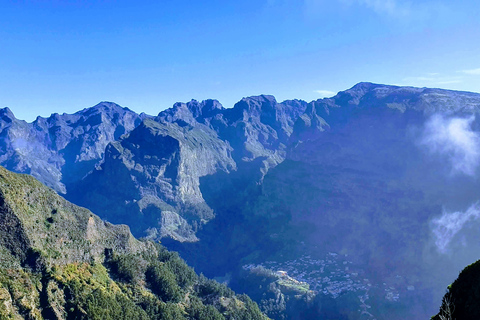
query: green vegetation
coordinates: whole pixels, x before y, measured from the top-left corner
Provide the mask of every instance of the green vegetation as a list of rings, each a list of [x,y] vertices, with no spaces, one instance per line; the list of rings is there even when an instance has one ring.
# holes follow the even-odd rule
[[[180,287],[176,281],[175,276],[164,263],[155,263],[147,269],[146,278],[151,287],[151,289],[162,301],[167,302],[179,302],[182,298],[182,293]]]
[[[178,255],[153,242],[135,240],[125,226],[115,226],[104,222],[87,210],[72,205],[30,177],[11,173],[0,167],[0,319],[104,319],[153,320],[242,319],[246,320],[267,319],[247,296],[238,296],[226,286],[197,275]]]
[[[287,319],[291,318],[296,319],[312,319],[316,318],[320,319],[327,318],[325,314],[316,313],[308,316],[304,315],[308,310],[316,308],[316,305],[321,306],[314,299],[316,298],[315,293],[309,289],[308,283],[298,281],[285,274],[279,273],[262,266],[251,266],[251,268],[244,269],[241,277],[243,281],[236,284],[243,292],[249,292],[249,295],[258,302],[262,311],[272,317],[278,319]],[[247,300],[244,305],[248,305]]]
[[[431,319],[435,320],[447,320],[451,319],[462,320],[475,320],[480,319],[480,304],[478,303],[480,300],[480,260],[468,266],[460,273],[458,278],[447,288],[447,292],[444,297],[438,314]]]
[[[125,296],[119,293],[113,294],[107,292],[101,289],[96,289],[86,295],[82,290],[82,288],[74,287],[73,294],[74,298],[68,302],[68,317],[76,319],[114,320],[118,319],[131,320],[148,320],[149,318],[146,312]],[[78,293],[74,291],[79,290]]]
[[[142,261],[141,257],[134,255],[113,255],[112,257],[106,260],[106,264],[114,275],[116,276],[118,280],[126,282],[135,282],[140,280],[143,269],[142,265]]]
[[[234,292],[224,284],[221,284],[213,280],[207,278],[200,274],[200,276],[197,287],[197,292],[200,297],[207,298],[213,296],[221,296],[230,298],[234,296]]]

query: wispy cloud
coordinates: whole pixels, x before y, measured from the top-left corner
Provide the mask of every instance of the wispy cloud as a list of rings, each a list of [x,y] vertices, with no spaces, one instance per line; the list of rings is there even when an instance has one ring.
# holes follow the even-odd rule
[[[268,6],[273,6],[281,4],[284,1],[278,0],[268,0],[266,1]]]
[[[331,97],[337,94],[336,93],[336,92],[331,91],[327,90],[315,90],[316,93],[321,94],[319,95],[323,98],[324,97]]]
[[[459,71],[465,74],[472,75],[480,75],[480,68],[475,68],[477,69],[471,69]]]
[[[460,76],[445,76],[438,73],[429,73],[425,76],[419,76],[407,77],[402,79],[403,85],[424,86],[434,86],[450,84],[462,83],[464,79]]]
[[[475,174],[480,162],[480,133],[472,130],[471,125],[475,118],[473,116],[466,118],[445,118],[444,116],[436,114],[426,122],[423,134],[420,140],[420,145],[425,146],[432,154],[444,157],[450,162],[452,169],[452,173],[461,173],[472,176]]]
[[[386,18],[390,21],[393,19],[402,22],[427,22],[438,17],[447,15],[449,11],[447,2],[443,1],[439,2],[427,1],[399,0],[338,0],[334,1],[320,0],[303,0],[304,8],[307,15],[308,16],[312,17],[322,12],[324,8],[339,4],[349,8],[362,7],[371,10],[380,16]]]
[[[374,10],[377,14],[387,14],[391,16],[408,16],[411,12],[411,3],[403,1],[399,2],[395,0],[356,0],[356,2]]]
[[[443,210],[442,216],[432,220],[431,227],[438,252],[445,253],[448,251],[448,247],[454,237],[464,226],[467,222],[477,220],[480,218],[480,206],[478,202],[469,207],[465,212],[447,212]]]
[[[394,0],[337,0],[336,3],[349,7],[356,5],[363,6],[374,11],[378,14],[382,15],[395,16],[401,16],[408,15],[411,10],[410,8],[411,6],[409,2]],[[307,11],[320,11],[322,7],[328,6],[325,0],[304,0],[304,5]],[[336,2],[332,0],[328,5],[334,4]]]

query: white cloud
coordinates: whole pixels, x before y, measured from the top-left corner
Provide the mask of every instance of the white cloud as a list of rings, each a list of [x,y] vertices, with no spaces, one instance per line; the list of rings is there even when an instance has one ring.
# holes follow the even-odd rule
[[[336,93],[336,92],[331,91],[327,90],[315,90],[316,93],[320,94],[320,95],[322,98],[327,97],[331,97],[337,94]]]
[[[463,81],[459,79],[449,79],[451,80],[445,79],[447,80],[439,80],[435,83],[442,85],[445,84],[451,84],[462,83]]]
[[[376,13],[381,14],[387,14],[393,16],[405,16],[410,14],[411,10],[411,4],[408,2],[403,2],[400,4],[394,0],[355,0],[357,2],[364,5],[369,8],[373,9]]]
[[[345,5],[343,6],[351,7],[355,5],[360,5],[372,10],[378,14],[398,17],[401,16],[405,16],[411,13],[411,6],[410,2],[395,0],[336,0],[336,2]],[[326,5],[332,4],[327,1],[323,0],[304,0],[304,5],[307,11],[320,12]]]
[[[463,70],[460,72],[470,75],[480,75],[480,68],[478,68],[474,69]]]
[[[480,218],[480,208],[478,202],[469,207],[466,212],[455,212],[449,213],[444,210],[442,216],[438,218],[432,220],[431,226],[436,245],[439,252],[444,253],[448,252],[448,247],[453,238],[464,226],[467,222],[477,220]]]
[[[446,157],[451,164],[453,173],[461,173],[472,176],[474,175],[479,164],[480,156],[480,137],[479,133],[472,130],[471,125],[475,118],[472,116],[468,118],[446,118],[438,114],[433,116],[426,122],[423,135],[420,141],[421,145],[425,146],[428,150],[434,154]]]
[[[402,80],[405,85],[409,85],[422,87],[425,86],[429,87],[439,85],[452,84],[461,83],[463,82],[463,78],[459,76],[443,76],[438,73],[428,73],[427,76],[421,76],[409,77],[402,79]]]
[[[390,21],[395,20],[398,22],[427,23],[440,17],[444,17],[451,12],[447,1],[424,1],[402,0],[337,0],[333,1],[323,0],[303,0],[304,9],[307,16],[311,18],[317,16],[330,7],[340,4],[345,8],[351,8],[356,9],[362,7],[371,10],[380,16],[386,18]]]

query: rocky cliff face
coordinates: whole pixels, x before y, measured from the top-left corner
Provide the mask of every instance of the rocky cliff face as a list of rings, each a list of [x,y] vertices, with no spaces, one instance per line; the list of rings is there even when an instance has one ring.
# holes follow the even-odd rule
[[[185,104],[177,104],[172,108],[160,113],[156,120],[167,122],[185,122],[193,126],[204,125],[217,132],[219,138],[227,143],[233,148],[232,155],[235,162],[240,166],[244,163],[249,163],[262,158],[262,174],[266,173],[269,167],[272,167],[284,160],[286,147],[293,129],[294,122],[305,110],[307,103],[300,100],[285,101],[278,104],[273,96],[262,95],[260,96],[244,98],[231,109],[224,109],[216,100],[208,100],[200,103],[195,101]]]
[[[93,107],[72,114],[54,114],[47,118],[38,117],[34,122],[30,123],[16,119],[12,112],[7,108],[0,111],[0,145],[1,151],[0,164],[13,171],[30,174],[62,194],[67,192],[67,185],[83,178],[102,158],[107,144],[117,139],[137,126],[147,115],[138,115],[130,110],[109,102],[103,102]]]
[[[243,99],[231,109],[224,109],[218,101],[212,100],[177,103],[171,108],[162,112],[154,120],[141,121],[149,117],[143,114],[139,115],[112,103],[103,103],[72,115],[53,115],[47,119],[39,117],[31,124],[16,119],[8,109],[3,109],[0,135],[3,153],[0,162],[12,170],[31,174],[75,202],[97,211],[104,217],[115,222],[132,223],[133,231],[139,235],[147,235],[154,238],[170,237],[180,241],[197,241],[196,232],[199,227],[214,217],[213,209],[206,203],[200,187],[200,178],[218,174],[231,175],[238,185],[236,189],[225,192],[235,192],[260,182],[268,169],[283,161],[295,120],[305,109],[306,103],[298,100],[279,103],[271,96],[257,96]],[[213,180],[210,185],[223,184]],[[137,130],[121,138],[135,128]],[[117,188],[119,182],[123,188]]]
[[[328,316],[352,319],[392,318],[397,319],[428,317],[434,313],[440,295],[444,287],[464,265],[476,259],[478,246],[475,240],[478,224],[480,127],[477,115],[480,109],[480,95],[476,94],[434,89],[409,88],[362,83],[334,97],[311,102],[292,126],[293,130],[285,144],[283,160],[269,169],[257,185],[237,183],[236,170],[228,175],[217,174],[201,178],[201,189],[207,203],[218,215],[199,235],[201,244],[178,247],[199,269],[214,268],[219,273],[234,269],[234,264],[248,266],[252,263],[272,266],[272,272],[288,270],[319,293],[315,299],[304,296],[306,306],[312,319],[326,314],[325,301],[343,304],[330,308]],[[259,298],[262,305],[278,318],[282,317],[267,298]],[[330,256],[342,256],[344,268],[330,264]],[[261,297],[265,294],[250,283],[248,287],[252,296]],[[248,151],[260,149],[238,143],[233,149]],[[305,256],[313,263],[304,265]],[[224,194],[236,194],[226,200]],[[246,287],[240,280],[236,285]],[[291,296],[291,303],[299,303]],[[319,269],[310,269],[314,263]],[[261,147],[268,151],[268,144]]]
[[[216,177],[233,175],[244,181],[243,185],[256,185],[270,168],[283,161],[295,118],[304,111],[305,103],[298,101],[291,101],[278,104],[272,96],[260,96],[243,99],[232,109],[224,109],[215,99],[199,102],[193,100],[187,104],[177,103],[172,108],[162,112],[153,120],[147,119],[133,131],[119,140],[108,145],[102,164],[81,182],[72,187],[69,199],[99,212],[110,221],[132,224],[135,233],[157,239],[169,237],[175,240],[191,242],[198,241],[196,234],[199,228],[214,217],[214,211],[205,201],[200,185],[200,179],[215,176],[209,185],[221,184]],[[120,180],[123,188],[117,188]],[[234,193],[238,190],[224,190]]]
[[[235,169],[236,165],[231,156],[231,148],[228,143],[218,138],[215,131],[202,124],[181,126],[177,123],[161,122],[146,119],[141,125],[120,140],[108,145],[103,163],[74,189],[78,198],[77,202],[103,213],[103,216],[112,221],[120,221],[134,225],[134,229],[140,234],[148,229],[148,236],[159,239],[167,236],[179,241],[197,241],[195,233],[198,227],[213,218],[214,214],[203,198],[199,186],[199,178],[219,171],[228,172]],[[120,189],[118,183],[122,183]]]

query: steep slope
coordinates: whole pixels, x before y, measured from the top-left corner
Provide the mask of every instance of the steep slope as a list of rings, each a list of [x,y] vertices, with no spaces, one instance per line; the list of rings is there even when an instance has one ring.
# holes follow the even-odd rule
[[[480,261],[478,261],[468,266],[461,272],[456,280],[452,284],[448,286],[447,291],[443,298],[439,313],[432,318],[432,320],[449,320],[453,319],[462,320],[471,320],[480,318],[480,305],[478,302],[480,298]]]
[[[242,99],[233,109],[225,109],[215,100],[198,101],[193,100],[187,104],[177,103],[172,108],[162,112],[153,120],[147,119],[133,131],[107,147],[103,162],[88,176],[72,187],[68,198],[99,213],[110,221],[130,224],[135,234],[158,239],[166,237],[182,242],[198,242],[196,234],[199,228],[214,217],[214,211],[206,204],[203,193],[200,189],[200,180],[212,178],[211,186],[235,185],[237,189],[226,191],[236,193],[244,192],[245,187],[256,187],[266,172],[284,159],[287,141],[292,131],[295,118],[304,111],[305,103],[298,101],[289,101],[279,104],[269,95]],[[117,187],[120,181],[122,188]]]
[[[157,243],[137,241],[131,234],[127,226],[116,226],[103,221],[86,209],[71,204],[30,176],[15,174],[0,166],[0,319],[7,319],[267,319],[247,296],[237,296],[225,286],[197,275],[175,254],[167,251]]]
[[[220,170],[227,172],[235,168],[235,163],[231,157],[231,146],[218,138],[215,132],[206,126],[198,124],[194,127],[189,125],[181,126],[176,123],[158,122],[148,119],[119,141],[113,142],[107,147],[103,163],[77,186],[71,199],[98,212],[111,221],[129,223],[139,235],[148,229],[148,237],[159,238],[168,236],[179,241],[196,241],[195,230],[214,217],[213,211],[206,205],[199,188],[199,178]],[[120,182],[122,187],[118,188]]]
[[[233,108],[225,109],[215,100],[208,100],[200,102],[193,100],[187,104],[177,103],[174,107],[161,112],[155,120],[162,122],[187,123],[192,126],[205,125],[217,132],[219,138],[229,143],[233,150],[232,156],[241,172],[243,167],[253,167],[254,172],[258,171],[255,177],[258,182],[269,169],[284,160],[287,144],[296,120],[305,110],[307,103],[300,100],[292,100],[278,103],[273,96],[262,95],[245,98],[235,104]]]
[[[138,115],[132,111],[109,102],[103,102],[93,107],[72,114],[54,114],[47,118],[38,117],[31,123],[16,119],[12,112],[7,108],[0,110],[0,164],[13,171],[23,173],[28,173],[63,194],[67,193],[67,185],[83,178],[103,156],[107,144],[117,139],[122,135],[130,131],[146,118],[145,114]]]
[[[480,94],[435,89],[399,87],[362,83],[334,97],[311,102],[295,123],[287,144],[285,160],[268,171],[259,185],[242,188],[232,173],[227,176],[219,173],[201,178],[200,188],[207,203],[218,216],[199,232],[200,244],[169,245],[182,252],[193,265],[210,275],[230,274],[232,286],[253,296],[270,316],[280,319],[300,317],[292,309],[304,308],[304,316],[313,319],[326,316],[347,319],[399,319],[427,317],[433,313],[441,290],[463,266],[477,257],[479,181],[480,123],[476,115],[480,109]],[[316,298],[278,285],[274,277],[256,275],[258,267],[268,268],[272,273],[286,271],[298,281],[308,283]],[[303,303],[295,299],[302,295]]]

